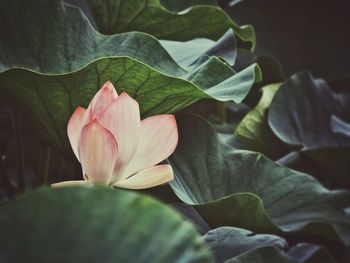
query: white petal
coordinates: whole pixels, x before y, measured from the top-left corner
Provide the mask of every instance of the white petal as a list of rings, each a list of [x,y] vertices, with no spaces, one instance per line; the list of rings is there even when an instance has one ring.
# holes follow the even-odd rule
[[[126,172],[123,173],[123,178],[142,170],[148,167],[155,165],[159,163],[171,155],[174,151],[178,142],[178,131],[176,121],[174,116],[172,115],[163,114],[150,117],[142,120],[141,125],[141,130],[139,144],[135,155],[128,167]]]
[[[173,171],[170,165],[156,165],[158,166],[153,166],[141,171],[138,173],[124,180],[116,182],[113,186],[124,188],[133,189],[143,189],[157,186],[168,182],[173,180]]]
[[[55,183],[51,185],[53,188],[64,187],[82,186],[91,186],[91,182],[90,184],[89,182],[84,180],[79,180],[81,181],[65,181],[57,183]]]

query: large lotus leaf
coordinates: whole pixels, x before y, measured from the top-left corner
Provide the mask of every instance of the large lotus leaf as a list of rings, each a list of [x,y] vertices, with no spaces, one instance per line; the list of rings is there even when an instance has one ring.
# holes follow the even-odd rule
[[[215,40],[222,36],[231,27],[241,40],[241,45],[248,48],[254,49],[255,45],[255,33],[253,28],[249,25],[239,27],[223,10],[216,6],[206,5],[196,5],[199,1],[191,1],[186,5],[191,7],[185,11],[177,13],[169,10],[162,6],[159,0],[87,0],[90,5],[100,32],[107,34],[134,31],[146,32],[160,39],[184,41],[199,37],[203,37]]]
[[[339,95],[334,94],[325,81],[313,78],[311,74],[307,72],[302,72],[294,75],[283,83],[280,88],[276,93],[269,108],[268,115],[268,119],[269,125],[276,136],[286,143],[295,146],[299,147],[303,154],[308,155],[323,170],[332,176],[331,180],[336,182],[348,182],[348,168],[349,164],[348,159],[350,144],[350,138],[346,133],[346,123],[342,120],[350,117],[349,112],[342,107],[339,99]]]
[[[193,226],[184,220],[178,213],[149,197],[123,190],[116,190],[104,188],[65,188],[57,189],[43,188],[27,194],[15,200],[1,205],[0,219],[1,249],[0,262],[211,262],[211,257]]]
[[[260,152],[272,158],[278,157],[286,151],[285,147],[281,141],[274,135],[269,126],[267,121],[268,109],[274,95],[279,88],[280,84],[271,84],[262,88],[262,94],[261,98],[259,102],[241,121],[237,127],[235,131],[235,141],[234,145],[239,148]]]
[[[232,66],[235,62],[237,53],[236,48],[236,41],[233,30],[229,29],[219,40],[215,41],[209,39],[203,38],[198,38],[184,42],[176,41],[161,40],[160,42],[174,59],[178,63],[185,68],[190,68],[194,66],[200,62],[212,56],[216,56],[223,59]]]
[[[205,38],[198,38],[183,42],[179,41],[163,40],[159,40],[162,45],[169,53],[176,62],[183,67],[190,69],[194,64],[192,63],[198,61],[205,53],[208,50],[214,45],[215,45],[215,41]],[[232,48],[229,52],[233,52]]]
[[[248,251],[259,247],[268,246],[274,246],[282,250],[286,249],[288,245],[286,241],[282,238],[274,235],[262,234],[254,234],[249,230],[231,227],[219,227],[221,228],[214,229],[210,231],[203,236],[205,243],[210,247],[214,254],[217,262],[222,262],[226,260]]]
[[[350,204],[350,193],[342,190],[330,191],[321,185],[316,179],[306,174],[295,171],[274,162],[259,153],[241,150],[236,150],[220,141],[214,129],[205,121],[195,116],[184,116],[178,118],[180,137],[178,146],[170,161],[173,166],[176,178],[170,185],[181,200],[189,204],[193,204],[205,220],[213,227],[217,227],[225,225],[244,228],[257,232],[274,233],[281,234],[281,231],[289,234],[299,232],[306,234],[325,237],[342,242],[350,247],[350,223],[343,209]]]
[[[226,261],[223,263],[258,263],[256,262],[263,263],[300,263],[299,261],[295,259],[290,256],[285,254],[278,249],[278,248],[270,246],[266,246],[268,247],[263,247],[255,249],[251,251],[249,251]]]
[[[66,124],[72,112],[78,105],[87,106],[93,95],[105,81],[110,80],[117,86],[118,92],[126,91],[138,101],[143,116],[168,112],[174,112],[202,98],[214,98],[220,100],[234,100],[238,102],[245,97],[254,81],[260,78],[260,71],[255,64],[236,74],[230,67],[216,57],[212,57],[190,71],[186,71],[175,62],[156,39],[146,34],[134,32],[111,36],[104,36],[94,30],[78,8],[63,4],[58,0],[0,1],[0,16],[2,17],[0,41],[0,90],[2,96],[26,115],[51,144],[61,149],[69,149],[66,134]]]
[[[340,135],[332,130],[332,115],[337,116],[341,118],[343,114],[340,109],[340,106],[335,96],[325,81],[321,79],[315,79],[309,72],[301,72],[294,75],[284,82],[276,93],[272,101],[269,109],[268,118],[269,124],[274,133],[282,140],[287,143],[293,145],[300,146],[305,149],[314,149],[350,145],[350,138]]]

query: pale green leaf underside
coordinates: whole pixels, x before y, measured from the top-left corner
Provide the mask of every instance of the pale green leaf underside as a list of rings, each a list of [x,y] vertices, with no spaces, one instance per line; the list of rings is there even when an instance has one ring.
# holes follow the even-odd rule
[[[194,67],[203,60],[211,56],[216,56],[221,58],[225,60],[229,65],[233,66],[237,57],[236,40],[234,33],[230,28],[222,37],[215,42],[215,41],[205,38],[198,38],[183,42],[177,41],[161,40],[160,42],[162,45],[169,53],[175,61],[183,67],[189,70]]]

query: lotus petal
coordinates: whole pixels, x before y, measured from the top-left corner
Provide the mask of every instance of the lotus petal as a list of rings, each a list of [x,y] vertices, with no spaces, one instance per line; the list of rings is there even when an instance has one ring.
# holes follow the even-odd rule
[[[87,109],[87,112],[85,120],[84,118],[85,123],[89,122],[95,118],[99,118],[100,116],[104,111],[118,96],[118,95],[113,85],[110,81],[107,81],[100,89],[95,95],[91,101]]]
[[[105,127],[104,128],[96,118],[95,120],[84,126],[81,136],[79,146],[79,155],[81,162],[82,168],[84,172],[87,176],[88,180],[93,183],[98,183],[108,185],[110,181],[112,175],[115,162],[117,157],[118,147],[114,137]]]
[[[91,186],[91,183],[85,180],[78,180],[76,181],[66,181],[52,184],[51,186],[55,188],[63,187],[67,187],[82,186]]]
[[[83,124],[83,119],[86,111],[83,107],[78,107],[73,114],[70,119],[68,123],[67,130],[69,140],[74,153],[78,159],[79,161],[78,146],[78,145],[80,137]]]
[[[159,163],[171,155],[174,151],[178,142],[178,131],[175,116],[173,115],[164,114],[162,115],[158,115],[146,118],[141,123],[141,130],[139,144],[136,152],[134,157],[129,165],[127,169],[123,174],[123,179],[133,174],[151,166],[153,166]]]
[[[139,107],[138,103],[127,94],[128,93],[123,92],[103,113],[100,118],[102,125],[108,129],[112,133],[116,140],[118,145],[118,156],[115,167],[114,171],[114,175],[112,181],[117,181],[120,175],[131,160],[136,152],[139,141],[140,132],[141,124],[140,118]]]
[[[113,186],[130,189],[143,189],[152,187],[160,185],[168,182],[173,180],[173,171],[170,165],[156,165],[158,166],[153,166],[141,171],[138,173],[124,180],[116,182]]]

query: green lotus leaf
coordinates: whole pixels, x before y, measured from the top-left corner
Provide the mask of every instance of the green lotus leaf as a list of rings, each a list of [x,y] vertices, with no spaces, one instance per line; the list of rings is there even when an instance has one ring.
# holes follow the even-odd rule
[[[183,4],[177,8],[173,5],[170,7],[173,9],[188,7],[190,8],[178,13],[166,9],[159,0],[87,0],[90,6],[100,32],[107,34],[135,31],[146,32],[160,39],[184,41],[199,37],[209,38],[215,40],[222,36],[229,28],[233,29],[241,41],[240,46],[250,49],[254,49],[255,45],[255,34],[254,29],[250,25],[238,26],[219,6],[203,5],[203,2],[193,1],[186,1],[189,3]]]
[[[190,69],[198,64],[198,63],[203,62],[211,56],[216,56],[221,58],[225,60],[229,65],[234,66],[237,54],[236,45],[236,41],[233,30],[229,29],[219,40],[215,41],[209,39],[203,38],[198,38],[184,42],[176,41],[161,40],[160,42],[174,59],[176,62],[185,68]]]
[[[94,30],[87,19],[78,8],[67,5],[58,0],[30,0],[26,1],[14,0],[5,0],[0,2],[0,16],[2,17],[0,41],[0,95],[30,120],[40,138],[66,153],[71,153],[66,133],[66,126],[69,118],[77,106],[87,106],[93,96],[105,81],[111,80],[119,92],[126,91],[139,102],[142,116],[164,113],[171,113],[181,109],[200,99],[232,100],[238,102],[244,99],[253,83],[261,78],[259,67],[255,63],[237,74],[227,64],[216,57],[210,57],[188,71],[178,65],[156,39],[144,33],[134,32],[110,36],[102,35]]]
[[[314,78],[308,71],[295,74],[284,82],[273,98],[269,109],[268,120],[270,126],[272,130],[281,140],[290,145],[299,146],[304,150],[343,146],[350,146],[350,137],[340,134],[336,129],[342,121],[338,121],[349,114],[342,112],[337,98],[328,85],[324,80]]]
[[[315,78],[308,72],[301,72],[293,75],[283,83],[273,98],[268,113],[268,122],[269,126],[275,135],[281,140],[287,144],[294,147],[298,147],[301,153],[307,156],[321,168],[321,170],[326,172],[329,179],[337,185],[345,186],[349,187],[349,165],[348,158],[350,146],[350,125],[343,120],[349,120],[350,116],[347,108],[342,107],[339,95],[333,92],[324,80]]]
[[[330,253],[327,249],[322,246],[317,245],[309,243],[299,243],[289,249],[288,254],[289,255],[299,260],[299,262],[306,263],[314,263],[323,262],[332,263],[336,263],[338,262]],[[346,262],[346,258],[345,261],[341,262]],[[338,256],[339,258],[339,255],[335,255]]]
[[[286,148],[280,140],[274,135],[269,126],[267,120],[268,112],[268,108],[271,102],[274,95],[279,88],[280,84],[271,84],[262,88],[262,94],[261,98],[259,102],[241,121],[237,127],[235,131],[235,141],[234,146],[244,149],[260,152],[272,158],[280,157],[284,153],[286,152]]]
[[[43,188],[26,194],[15,200],[2,204],[0,208],[1,262],[212,262],[210,254],[193,226],[187,222],[176,212],[150,197],[127,191],[93,187],[89,188],[74,188],[70,187],[58,189]]]
[[[255,262],[264,263],[299,263],[299,261],[295,259],[290,256],[285,254],[275,247],[269,246],[265,247],[263,247],[252,250],[233,258],[226,261],[223,263],[257,263]]]
[[[200,118],[189,115],[178,118],[180,137],[178,147],[170,160],[177,178],[170,184],[177,196],[188,204],[192,204],[211,227],[230,226],[244,228],[257,233],[286,234],[302,233],[306,235],[317,236],[334,240],[350,247],[350,223],[343,209],[350,205],[350,192],[343,190],[335,190],[331,191],[322,186],[317,180],[306,174],[298,172],[278,164],[258,153],[242,150],[237,150],[219,140],[218,136],[213,127]]]
[[[248,251],[259,247],[268,246],[273,246],[282,250],[286,249],[288,245],[286,241],[282,238],[274,235],[262,234],[255,234],[248,230],[239,228],[231,227],[221,227],[212,230],[206,233],[203,237],[206,244],[210,247],[214,254],[217,262],[223,262],[226,260],[239,255]]]

